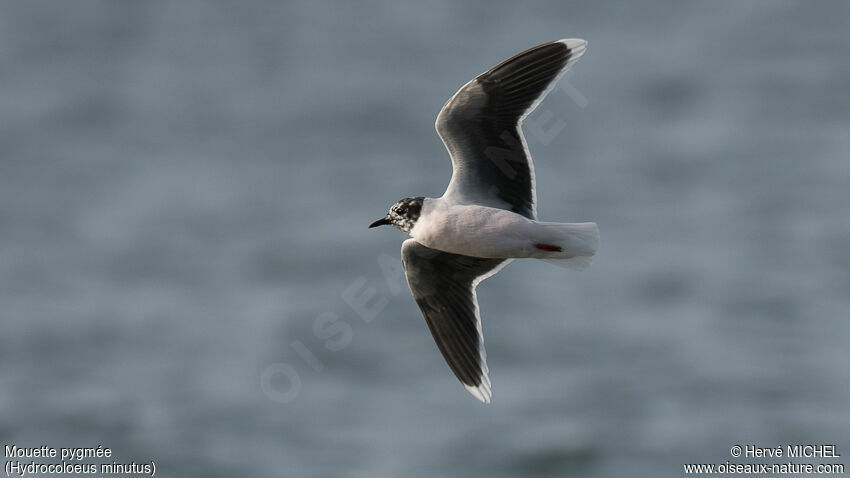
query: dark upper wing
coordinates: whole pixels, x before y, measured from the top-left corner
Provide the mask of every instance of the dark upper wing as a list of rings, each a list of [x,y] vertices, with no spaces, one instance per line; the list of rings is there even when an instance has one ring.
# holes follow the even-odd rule
[[[451,156],[453,165],[453,176],[444,197],[460,204],[477,204],[507,209],[533,219],[536,215],[535,200],[535,184],[533,166],[521,129],[522,119],[536,107],[556,81],[585,51],[586,41],[577,39],[568,39],[538,45],[503,62],[464,85],[446,104],[438,115],[435,126]]]
[[[410,238],[402,244],[402,260],[409,287],[443,356],[454,373],[472,395],[488,404],[491,396],[490,384],[475,288],[480,281],[497,272],[509,259],[486,259],[448,253],[426,247]]]

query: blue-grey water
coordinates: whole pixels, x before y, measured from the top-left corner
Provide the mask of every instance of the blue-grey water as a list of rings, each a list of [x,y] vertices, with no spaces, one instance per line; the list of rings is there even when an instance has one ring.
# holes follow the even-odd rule
[[[22,446],[109,446],[119,461],[156,461],[158,475],[180,477],[681,476],[684,462],[754,462],[728,454],[733,444],[833,443],[850,456],[850,28],[850,4],[837,2],[479,2],[2,2],[0,10],[0,443]],[[527,141],[536,161],[541,219],[598,222],[603,240],[592,268],[579,274],[535,261],[517,261],[479,288],[494,396],[488,407],[468,396],[443,362],[397,269],[401,233],[365,227],[402,196],[441,194],[450,176],[449,160],[432,126],[439,108],[460,85],[510,55],[540,42],[563,37],[588,38],[588,55],[527,121]]]

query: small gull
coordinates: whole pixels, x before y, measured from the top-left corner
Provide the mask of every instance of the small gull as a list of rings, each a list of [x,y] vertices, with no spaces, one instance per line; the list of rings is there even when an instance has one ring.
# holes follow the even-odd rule
[[[599,235],[596,223],[558,223],[537,221],[534,167],[522,131],[522,120],[539,104],[561,76],[585,53],[587,42],[580,39],[564,39],[539,45],[513,56],[467,83],[449,99],[438,115],[435,126],[451,157],[453,172],[448,188],[441,198],[407,197],[394,204],[386,215],[369,226],[391,225],[410,235],[401,248],[402,261],[409,287],[443,356],[453,372],[471,394],[488,404],[492,396],[476,292],[477,285],[500,270],[514,258],[536,258],[567,267],[587,268],[597,248]]]

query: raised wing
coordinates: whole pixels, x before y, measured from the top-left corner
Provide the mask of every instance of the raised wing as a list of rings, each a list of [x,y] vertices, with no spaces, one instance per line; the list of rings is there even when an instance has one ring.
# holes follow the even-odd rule
[[[490,403],[491,391],[479,311],[475,289],[478,283],[499,271],[510,260],[502,259],[486,259],[448,253],[426,247],[413,239],[409,239],[402,244],[402,261],[409,287],[443,356],[453,372],[471,394],[483,402]]]
[[[533,166],[521,128],[522,121],[546,95],[556,81],[585,51],[587,42],[579,39],[565,39],[536,46],[503,62],[464,85],[446,104],[438,115],[435,126],[451,156],[453,167],[452,179],[443,197],[459,204],[478,204],[510,210],[532,219],[536,217],[535,183]]]

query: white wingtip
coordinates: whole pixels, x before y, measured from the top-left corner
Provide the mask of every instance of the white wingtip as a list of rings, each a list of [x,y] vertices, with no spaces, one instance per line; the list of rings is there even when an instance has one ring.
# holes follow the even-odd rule
[[[558,41],[562,43],[568,47],[571,51],[570,62],[574,61],[581,57],[585,52],[587,48],[588,43],[585,39],[571,38],[569,39],[562,39]]]
[[[468,392],[480,401],[486,404],[489,404],[491,400],[491,391],[487,382],[482,382],[482,384],[476,387],[464,384],[464,386]]]

